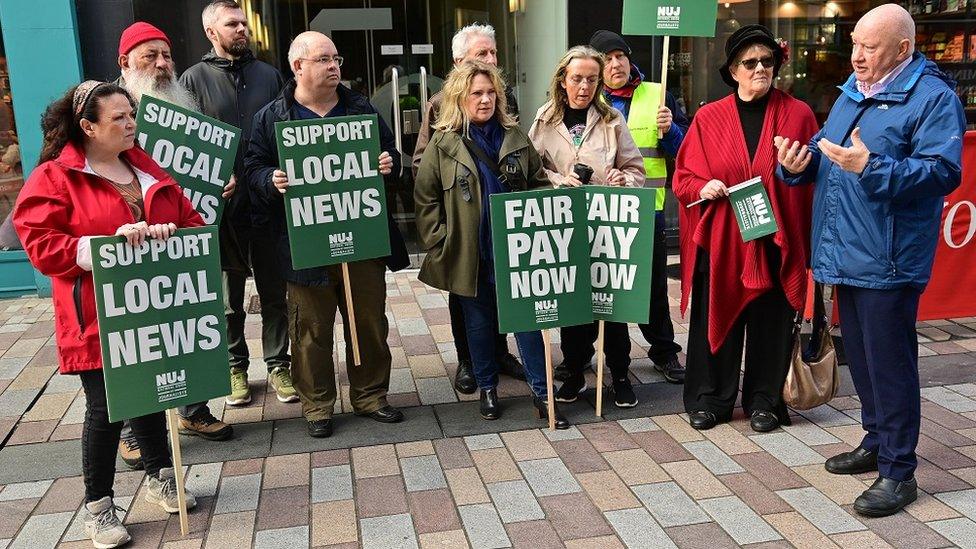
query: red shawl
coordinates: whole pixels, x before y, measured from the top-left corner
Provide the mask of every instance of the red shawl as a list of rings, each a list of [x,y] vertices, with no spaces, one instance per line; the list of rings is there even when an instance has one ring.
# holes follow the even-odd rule
[[[751,166],[734,94],[705,106],[698,111],[680,149],[676,162],[673,189],[680,203],[680,236],[682,283],[681,310],[686,312],[691,289],[698,246],[707,251],[710,259],[708,338],[712,352],[716,353],[745,306],[773,286],[765,250],[760,240],[743,243],[729,200],[723,199],[690,208],[684,206],[700,198],[699,192],[710,179],[718,179],[729,187],[759,175],[768,193],[779,230],[773,237],[782,254],[780,278],[786,296],[793,309],[801,310],[805,302],[807,278],[806,271],[809,260],[812,201],[812,185],[789,187],[775,176],[776,152],[773,142],[776,135],[807,143],[817,130],[817,123],[809,106],[774,88],[771,93],[755,158]]]

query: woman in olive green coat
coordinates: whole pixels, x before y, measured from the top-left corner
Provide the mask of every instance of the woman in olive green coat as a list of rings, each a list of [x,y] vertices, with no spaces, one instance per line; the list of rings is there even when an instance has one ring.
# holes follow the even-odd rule
[[[436,132],[423,155],[415,184],[416,222],[421,242],[427,253],[418,278],[428,285],[457,294],[463,310],[475,377],[481,392],[480,412],[484,419],[497,419],[501,414],[497,392],[498,365],[495,361],[495,339],[492,328],[497,314],[490,222],[487,210],[488,197],[492,194],[550,187],[541,160],[527,136],[507,113],[503,82],[496,68],[480,62],[467,62],[453,69],[445,84],[443,104],[435,126]],[[543,343],[540,331],[515,333],[538,416],[547,420],[547,394]],[[569,424],[556,410],[556,428],[568,428]]]

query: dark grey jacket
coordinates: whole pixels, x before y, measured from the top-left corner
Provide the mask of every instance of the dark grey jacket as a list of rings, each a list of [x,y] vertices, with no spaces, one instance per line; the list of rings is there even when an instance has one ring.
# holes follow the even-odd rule
[[[248,149],[253,118],[257,111],[275,99],[283,88],[283,79],[276,68],[255,58],[250,52],[233,61],[217,56],[212,50],[205,54],[200,62],[187,69],[180,78],[180,82],[196,97],[202,113],[242,129],[241,139],[236,158],[234,172],[237,177],[237,190],[227,205],[226,214],[235,225],[251,226],[249,194],[242,177],[244,157]]]

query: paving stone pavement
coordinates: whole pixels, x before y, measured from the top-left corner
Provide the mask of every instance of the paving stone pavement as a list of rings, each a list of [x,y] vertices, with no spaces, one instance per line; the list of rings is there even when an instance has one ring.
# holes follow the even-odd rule
[[[492,424],[476,418],[474,396],[456,394],[451,385],[456,366],[444,294],[420,284],[410,272],[387,276],[390,343],[395,361],[390,402],[406,409],[408,422],[389,428],[346,415],[338,416],[336,436],[319,442],[304,436],[299,405],[279,403],[270,393],[262,367],[250,369],[254,404],[241,408],[225,407],[221,398],[210,403],[214,414],[235,426],[236,440],[218,444],[184,438],[188,486],[198,496],[199,506],[190,513],[190,534],[181,538],[177,519],[144,502],[143,473],[118,469],[115,497],[137,547],[179,548],[284,547],[380,548],[525,547],[976,547],[976,355],[956,349],[976,349],[976,318],[919,323],[924,385],[918,501],[893,518],[867,519],[852,512],[853,499],[874,480],[870,474],[840,478],[822,470],[823,459],[858,444],[860,405],[850,386],[828,405],[793,414],[793,425],[767,434],[754,434],[739,409],[730,423],[702,433],[689,429],[680,405],[680,387],[664,384],[645,356],[646,344],[635,331],[632,376],[643,402],[625,413],[608,407],[605,421],[593,416],[593,390],[566,411],[576,425],[568,431],[550,432],[529,415],[526,384],[502,378],[505,418]],[[50,300],[23,297],[0,302],[0,547],[91,547],[83,532],[84,511],[79,447],[85,403],[76,377],[57,375]],[[253,357],[261,355],[259,315],[248,315],[245,335]],[[684,345],[688,326],[678,314],[676,281],[669,288],[678,341]],[[342,362],[336,376],[343,393],[336,412],[349,412],[347,376]]]

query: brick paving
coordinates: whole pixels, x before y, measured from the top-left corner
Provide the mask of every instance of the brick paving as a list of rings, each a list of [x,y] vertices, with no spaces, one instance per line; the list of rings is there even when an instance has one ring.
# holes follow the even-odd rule
[[[823,471],[823,458],[856,445],[861,437],[857,396],[844,395],[815,410],[794,413],[793,425],[767,434],[753,433],[739,409],[733,422],[702,433],[689,428],[683,415],[651,411],[646,401],[626,418],[579,424],[567,431],[549,432],[523,422],[516,429],[492,433],[492,424],[450,423],[450,414],[472,415],[475,396],[459,395],[450,387],[456,365],[444,294],[418,283],[415,272],[387,278],[394,367],[390,401],[408,409],[408,424],[433,409],[431,425],[446,434],[387,443],[355,447],[361,431],[338,429],[330,443],[341,447],[322,451],[298,429],[299,405],[279,403],[269,392],[259,359],[249,371],[255,403],[243,408],[225,407],[221,398],[212,402],[212,412],[233,424],[244,442],[239,453],[218,459],[190,461],[186,484],[198,497],[199,506],[190,513],[190,534],[181,538],[177,519],[144,501],[143,473],[119,470],[115,495],[137,547],[193,548],[258,547],[364,547],[375,548],[524,547],[976,547],[976,323],[976,318],[919,322],[920,352],[924,357],[923,422],[919,451],[919,500],[894,517],[868,520],[853,513],[852,500],[874,480],[870,474],[843,478]],[[38,462],[18,461],[0,479],[0,547],[91,547],[83,533],[82,477],[38,468],[45,455],[64,452],[65,470],[81,470],[77,449],[85,402],[76,377],[57,375],[50,300],[25,297],[0,303],[0,456],[37,456]],[[634,329],[633,380],[648,390],[677,399],[681,388],[664,384],[646,357],[643,338]],[[503,378],[500,391],[513,408],[529,394],[526,384]],[[259,316],[249,315],[245,334],[253,356],[261,356]],[[680,344],[686,339],[687,325],[676,312],[676,282],[671,280],[672,310]],[[266,429],[269,449],[245,449],[249,436]],[[344,365],[336,375],[342,389],[341,412],[350,411]],[[219,444],[184,438],[184,447],[221,450]],[[273,452],[285,432],[294,438],[287,447],[306,451]]]

